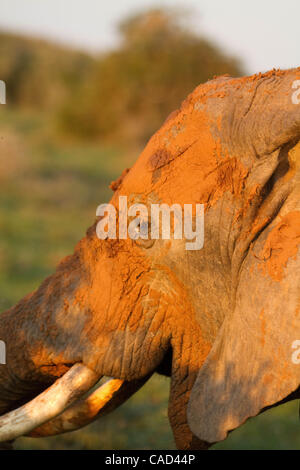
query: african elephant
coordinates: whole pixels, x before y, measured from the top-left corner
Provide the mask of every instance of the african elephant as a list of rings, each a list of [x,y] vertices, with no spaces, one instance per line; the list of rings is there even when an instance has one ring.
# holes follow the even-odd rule
[[[132,169],[126,170],[112,186],[114,193],[111,202],[118,212],[119,196],[127,196],[129,203],[181,205],[203,203],[205,208],[205,232],[203,249],[185,250],[185,240],[116,238],[98,239],[96,232],[99,217],[72,253],[59,264],[55,273],[44,281],[39,288],[0,316],[0,338],[7,346],[7,362],[0,367],[0,441],[9,441],[21,435],[41,436],[65,432],[82,426],[117,407],[142,386],[155,371],[170,376],[169,419],[178,449],[204,449],[225,438],[229,432],[267,408],[299,396],[300,366],[293,358],[293,346],[300,337],[299,291],[300,275],[300,184],[300,102],[298,91],[300,69],[276,71],[243,78],[220,77],[196,88],[150,140]],[[82,396],[103,376],[113,378],[86,398]]]

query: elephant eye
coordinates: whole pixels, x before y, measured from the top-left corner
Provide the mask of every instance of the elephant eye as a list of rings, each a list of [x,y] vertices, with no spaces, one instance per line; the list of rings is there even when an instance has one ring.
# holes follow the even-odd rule
[[[139,230],[141,238],[146,239],[148,238],[149,234],[148,225],[148,221],[142,221],[140,224],[140,230]]]
[[[135,244],[143,248],[150,248],[154,245],[155,241],[156,240],[150,239],[147,240],[143,239],[137,239],[136,241],[135,239]]]
[[[136,232],[138,236],[139,237],[134,240],[137,245],[144,248],[150,248],[154,245],[155,241],[154,239],[151,239],[151,230],[150,221],[145,219],[140,221],[139,226],[137,226],[136,231]]]

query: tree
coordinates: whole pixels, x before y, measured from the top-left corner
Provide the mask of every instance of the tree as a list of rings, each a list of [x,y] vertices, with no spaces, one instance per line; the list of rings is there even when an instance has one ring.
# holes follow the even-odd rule
[[[74,89],[89,73],[94,60],[87,54],[71,50],[58,45],[39,40],[2,32],[0,36],[0,78],[5,81],[7,90],[7,100],[10,105],[22,108],[28,108],[50,112],[55,112],[61,105],[63,101],[71,97]]]
[[[179,107],[182,100],[198,85],[216,75],[229,74],[237,77],[243,72],[238,61],[222,52],[219,48],[206,39],[189,30],[183,25],[181,13],[162,9],[154,9],[128,18],[118,26],[122,41],[119,48],[98,59],[92,76],[79,87],[77,94],[82,105],[78,106],[78,100],[67,103],[61,115],[65,126],[76,134],[105,139],[116,139],[129,142],[138,142],[141,146],[160,126],[170,112]]]

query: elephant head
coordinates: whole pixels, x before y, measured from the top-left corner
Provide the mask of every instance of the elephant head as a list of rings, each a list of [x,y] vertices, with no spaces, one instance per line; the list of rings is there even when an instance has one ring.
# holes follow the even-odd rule
[[[295,396],[300,382],[300,366],[292,361],[294,341],[300,339],[299,286],[300,199],[299,195],[300,161],[300,108],[295,87],[300,77],[300,69],[295,69],[236,79],[220,77],[198,87],[168,119],[150,141],[133,167],[111,185],[114,192],[111,202],[120,225],[120,199],[126,195],[128,205],[139,204],[149,207],[154,204],[179,205],[203,203],[205,208],[204,247],[198,250],[186,250],[186,240],[162,237],[151,239],[151,216],[147,221],[148,235],[143,238],[117,236],[100,240],[97,234],[98,219],[75,248],[74,254],[63,260],[54,274],[44,281],[38,289],[0,316],[0,339],[6,343],[7,361],[0,368],[0,440],[7,441],[24,434],[39,436],[65,432],[81,426],[118,406],[142,386],[155,371],[171,377],[169,417],[178,449],[203,448],[226,437],[228,432],[268,407]],[[114,378],[86,397],[81,397],[103,376]]]

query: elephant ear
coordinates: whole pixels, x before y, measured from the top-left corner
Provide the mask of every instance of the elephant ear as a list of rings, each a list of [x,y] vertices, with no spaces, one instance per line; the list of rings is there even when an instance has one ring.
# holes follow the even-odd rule
[[[239,285],[236,295],[235,307],[231,316],[226,318],[209,355],[198,375],[191,394],[188,409],[188,422],[193,433],[203,441],[214,443],[225,439],[230,431],[240,426],[250,417],[257,416],[264,408],[277,404],[298,389],[300,382],[300,296],[300,251],[298,246],[300,242],[300,206],[290,212],[278,217],[258,239],[244,261],[240,274]]]

